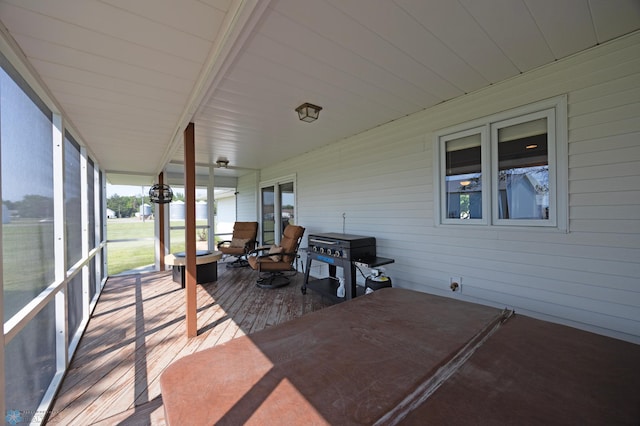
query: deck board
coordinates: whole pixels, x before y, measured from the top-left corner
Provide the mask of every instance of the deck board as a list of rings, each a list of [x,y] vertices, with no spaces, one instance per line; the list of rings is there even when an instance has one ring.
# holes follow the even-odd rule
[[[312,292],[301,295],[302,273],[295,274],[289,286],[276,289],[262,289],[255,286],[256,272],[248,268],[227,268],[221,261],[218,265],[218,278],[216,282],[197,286],[197,301],[198,335],[193,338],[186,338],[184,289],[172,281],[171,271],[110,277],[107,282],[51,410],[54,414],[47,422],[51,424],[82,425],[92,424],[147,425],[165,425],[159,382],[160,375],[169,364],[191,353],[218,345],[240,336],[256,332],[330,305],[329,301]]]

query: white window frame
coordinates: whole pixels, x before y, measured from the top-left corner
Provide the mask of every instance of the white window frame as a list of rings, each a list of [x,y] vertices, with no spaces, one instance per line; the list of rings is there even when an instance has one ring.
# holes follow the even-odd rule
[[[436,132],[434,139],[434,184],[435,226],[478,226],[486,228],[552,230],[568,232],[568,146],[567,123],[567,96],[563,95],[465,123]],[[549,177],[549,220],[498,219],[498,196],[498,129],[533,120],[547,117]],[[482,212],[482,219],[460,219],[447,217],[446,166],[446,142],[452,140],[477,133],[481,134]]]
[[[491,123],[491,179],[492,209],[492,223],[497,225],[514,226],[527,226],[556,227],[557,221],[557,203],[556,198],[557,176],[556,151],[555,118],[554,109],[548,109],[538,112],[516,117],[498,122]],[[549,219],[500,219],[497,205],[499,197],[498,178],[499,172],[498,161],[498,133],[500,129],[536,120],[543,118],[547,118],[547,155],[549,179]]]
[[[440,138],[440,169],[442,172],[440,179],[440,212],[441,222],[445,224],[482,225],[488,224],[490,198],[489,193],[485,188],[489,188],[489,150],[487,149],[488,131],[487,126],[481,126],[445,135]],[[448,195],[447,191],[446,172],[446,143],[450,141],[469,136],[479,133],[481,142],[481,165],[482,211],[482,218],[478,219],[462,219],[448,217],[447,200]]]

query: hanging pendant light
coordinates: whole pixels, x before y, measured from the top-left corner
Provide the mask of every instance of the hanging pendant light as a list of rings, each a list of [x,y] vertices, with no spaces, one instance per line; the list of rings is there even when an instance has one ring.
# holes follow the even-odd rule
[[[149,191],[149,197],[151,202],[159,204],[163,204],[170,203],[173,198],[173,194],[172,190],[169,185],[163,184],[154,184]]]

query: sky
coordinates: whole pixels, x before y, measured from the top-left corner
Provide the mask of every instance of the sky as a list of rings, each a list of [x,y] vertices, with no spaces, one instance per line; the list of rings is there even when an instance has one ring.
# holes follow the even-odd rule
[[[150,186],[140,186],[118,185],[112,185],[107,182],[106,193],[106,197],[108,198],[116,194],[120,196],[139,196],[144,193],[147,196]]]

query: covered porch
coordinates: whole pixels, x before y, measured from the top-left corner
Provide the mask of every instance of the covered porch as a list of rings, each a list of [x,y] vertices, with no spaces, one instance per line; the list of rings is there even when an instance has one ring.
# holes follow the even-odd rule
[[[308,235],[334,232],[375,237],[378,256],[396,259],[387,271],[398,289],[516,311],[520,314],[640,345],[640,48],[640,3],[636,0],[601,1],[563,0],[550,4],[528,0],[402,0],[370,2],[363,0],[174,0],[161,3],[112,0],[60,0],[56,2],[0,0],[0,110],[1,149],[0,308],[5,325],[0,354],[0,411],[16,422],[71,424],[144,424],[162,421],[157,379],[164,367],[179,357],[322,307],[324,302],[300,294],[300,281],[275,292],[257,292],[250,270],[220,271],[219,282],[206,286],[187,285],[187,299],[161,263],[167,253],[185,250],[195,257],[196,231],[207,229],[209,251],[220,234],[214,219],[215,188],[229,189],[235,215],[227,221],[259,221],[259,244],[276,243],[286,223],[307,228],[301,248],[308,248]],[[160,183],[187,188],[183,240],[171,239],[171,210],[166,204],[154,221],[154,274],[111,278],[106,184],[147,186]],[[206,188],[207,224],[197,223],[195,190]],[[315,123],[295,113],[309,102],[323,108]],[[525,185],[515,177],[532,168],[530,177]],[[507,177],[515,183],[508,194],[505,184]],[[531,209],[515,208],[520,199]],[[320,267],[312,276],[326,276]]]

